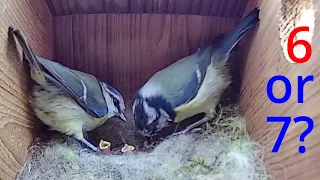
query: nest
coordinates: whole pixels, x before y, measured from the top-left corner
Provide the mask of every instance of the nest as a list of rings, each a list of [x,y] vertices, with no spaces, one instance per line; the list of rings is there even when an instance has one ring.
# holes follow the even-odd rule
[[[268,180],[269,176],[263,165],[261,148],[251,139],[247,133],[245,119],[239,113],[238,106],[229,106],[222,109],[219,117],[212,122],[205,124],[201,131],[193,131],[189,133],[176,136],[169,136],[154,147],[150,152],[138,151],[133,151],[117,155],[98,155],[86,150],[78,142],[62,136],[45,143],[37,142],[30,150],[29,157],[20,172],[17,178],[19,180],[52,180],[56,179],[63,180],[69,180],[73,179],[82,180],[98,179],[109,180],[214,180]]]

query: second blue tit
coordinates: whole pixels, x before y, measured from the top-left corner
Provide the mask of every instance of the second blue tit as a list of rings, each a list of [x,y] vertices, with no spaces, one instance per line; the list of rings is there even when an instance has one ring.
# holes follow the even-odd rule
[[[124,112],[125,108],[123,96],[114,88],[101,81],[92,75],[75,70],[70,69],[58,63],[43,58],[36,55],[21,32],[10,27],[8,32],[14,39],[18,50],[22,49],[23,60],[29,61],[31,77],[34,81],[30,99],[31,106],[34,111],[36,116],[45,124],[49,126],[51,130],[55,130],[71,136],[82,142],[96,152],[100,150],[85,139],[83,133],[94,129],[100,126],[108,119],[114,116],[119,116],[122,120],[127,121]]]
[[[211,118],[215,113],[215,109],[220,100],[221,95],[231,82],[231,76],[226,65],[232,50],[245,34],[259,22],[259,10],[256,8],[250,12],[230,34],[224,38],[222,42],[215,47],[212,44],[201,48],[197,52],[178,61],[164,69],[156,73],[139,89],[135,98],[133,106],[134,122],[136,127],[141,134],[145,136],[151,136],[168,126],[170,122],[178,123],[197,114],[205,113]]]

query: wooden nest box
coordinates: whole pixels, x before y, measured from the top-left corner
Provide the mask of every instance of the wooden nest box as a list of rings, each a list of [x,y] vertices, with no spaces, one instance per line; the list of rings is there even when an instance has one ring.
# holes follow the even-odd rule
[[[28,106],[29,76],[18,57],[14,46],[9,43],[7,33],[9,25],[22,30],[32,46],[40,56],[56,60],[69,67],[93,74],[120,89],[127,99],[155,72],[183,57],[192,53],[201,45],[223,33],[231,31],[248,12],[256,7],[260,8],[260,23],[256,31],[240,42],[243,54],[239,60],[237,68],[240,91],[240,102],[241,110],[248,120],[248,129],[252,137],[263,146],[265,164],[274,177],[279,180],[313,180],[320,179],[320,111],[317,105],[320,101],[320,83],[319,79],[320,69],[320,32],[320,13],[316,11],[310,23],[310,28],[314,33],[309,39],[312,43],[313,52],[310,60],[303,64],[292,64],[287,61],[286,44],[290,31],[299,24],[299,20],[303,15],[302,9],[311,7],[316,10],[320,8],[320,1],[303,0],[158,0],[20,0],[1,0],[0,5],[0,148],[0,179],[14,179],[24,160],[29,146],[33,141],[39,128],[39,123]],[[271,151],[284,123],[268,123],[266,116],[289,116],[293,118],[299,116],[310,116],[314,122],[314,130],[305,138],[305,142],[299,142],[300,136],[307,126],[303,123],[291,123],[278,153],[272,153]],[[270,78],[276,75],[284,75],[290,80],[292,89],[291,96],[287,103],[277,104],[270,101],[266,92],[266,87]],[[298,92],[298,76],[305,76],[314,75],[314,81],[306,83],[304,87],[304,104],[297,103]],[[285,89],[283,83],[276,83],[273,90],[276,97],[283,96]],[[307,148],[306,153],[300,154],[297,149],[302,144]]]

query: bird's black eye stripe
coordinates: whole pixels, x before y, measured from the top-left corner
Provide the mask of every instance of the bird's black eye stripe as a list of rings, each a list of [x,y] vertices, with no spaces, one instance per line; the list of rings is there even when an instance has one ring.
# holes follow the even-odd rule
[[[118,100],[115,98],[113,98],[114,105],[115,104],[119,104]]]
[[[119,101],[115,98],[113,98],[113,102],[116,107],[120,110],[120,105]]]
[[[161,113],[159,109],[156,109],[157,114],[156,115],[156,119],[159,119],[161,115]]]

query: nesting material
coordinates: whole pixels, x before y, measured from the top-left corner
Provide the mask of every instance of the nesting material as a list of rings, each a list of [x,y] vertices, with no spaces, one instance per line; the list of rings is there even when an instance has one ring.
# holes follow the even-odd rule
[[[155,147],[152,152],[133,151],[124,153],[121,155],[97,155],[91,152],[84,151],[82,147],[75,140],[71,146],[60,140],[54,140],[49,143],[36,145],[30,150],[30,154],[28,159],[17,178],[19,180],[31,180],[42,179],[40,180],[67,179],[88,180],[93,179],[116,180],[207,180],[265,180],[270,179],[262,163],[262,159],[261,150],[257,144],[251,140],[247,133],[246,128],[245,119],[239,115],[238,106],[224,108],[218,119],[205,125],[204,132],[192,132],[188,134],[176,136],[170,136]],[[127,145],[126,150],[133,150]]]

